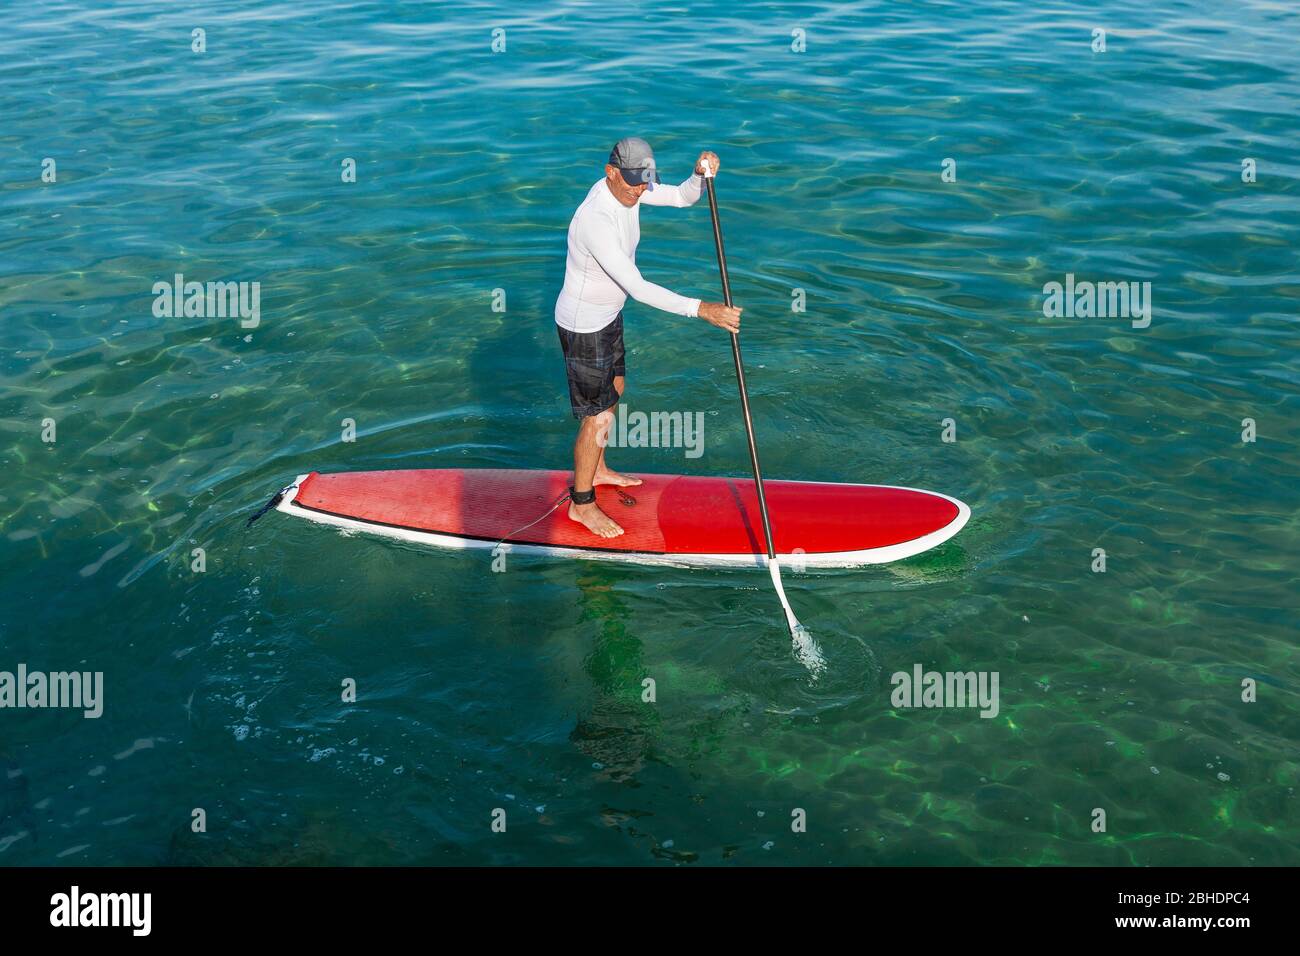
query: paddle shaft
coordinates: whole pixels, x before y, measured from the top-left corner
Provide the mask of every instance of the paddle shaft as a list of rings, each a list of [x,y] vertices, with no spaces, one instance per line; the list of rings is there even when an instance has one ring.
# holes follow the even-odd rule
[[[731,343],[750,455],[769,560],[775,558],[775,552],[749,404],[740,345],[737,333],[730,333]],[[705,176],[705,181],[707,189],[717,256],[721,277],[722,288],[725,306],[732,307],[732,301],[722,235],[712,176]]]

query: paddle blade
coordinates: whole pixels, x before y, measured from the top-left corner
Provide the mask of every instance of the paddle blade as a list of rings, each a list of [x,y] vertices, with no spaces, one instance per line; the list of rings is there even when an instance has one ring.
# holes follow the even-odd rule
[[[779,562],[775,559],[769,559],[768,564],[773,583],[786,617],[786,622],[792,641],[792,647],[795,658],[809,671],[815,681],[826,668],[826,663],[815,640],[809,631],[795,617],[785,594],[780,574]]]

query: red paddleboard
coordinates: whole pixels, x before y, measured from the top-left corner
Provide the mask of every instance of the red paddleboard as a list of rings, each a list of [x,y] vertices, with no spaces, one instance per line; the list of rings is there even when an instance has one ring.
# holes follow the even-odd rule
[[[601,539],[567,516],[568,503],[545,515],[567,488],[572,473],[559,471],[438,469],[306,474],[288,488],[277,509],[318,522],[441,547],[493,547],[504,540],[511,550],[566,556],[686,565],[766,565],[761,516],[752,479],[641,474],[644,484],[622,490],[635,502],[627,505],[613,486],[596,488],[599,506],[626,530],[614,539]],[[937,493],[893,486],[764,480],[776,551],[782,564],[839,567],[888,562],[923,552],[954,536],[967,522],[971,510],[960,501]]]

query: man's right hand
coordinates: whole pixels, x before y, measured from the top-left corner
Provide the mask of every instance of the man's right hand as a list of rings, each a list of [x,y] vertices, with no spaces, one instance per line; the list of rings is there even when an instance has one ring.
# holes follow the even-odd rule
[[[729,307],[722,303],[710,302],[702,302],[698,311],[698,316],[713,325],[732,333],[739,333],[740,319],[743,309],[738,307]]]

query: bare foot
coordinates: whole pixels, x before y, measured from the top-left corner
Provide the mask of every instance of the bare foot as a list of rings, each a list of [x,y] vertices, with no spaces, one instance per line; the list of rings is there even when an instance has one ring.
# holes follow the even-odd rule
[[[571,519],[579,522],[595,534],[604,538],[612,538],[624,533],[624,529],[615,522],[594,503],[579,505],[570,503],[568,515]]]
[[[642,484],[642,479],[624,475],[606,469],[602,471],[598,471],[594,477],[593,485],[612,485],[622,487],[636,486]]]

